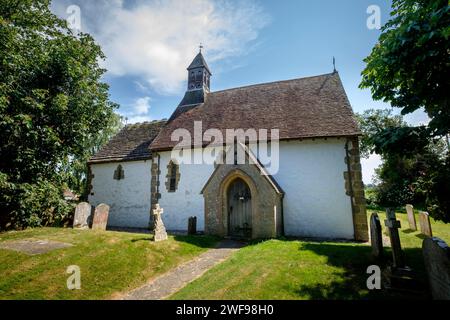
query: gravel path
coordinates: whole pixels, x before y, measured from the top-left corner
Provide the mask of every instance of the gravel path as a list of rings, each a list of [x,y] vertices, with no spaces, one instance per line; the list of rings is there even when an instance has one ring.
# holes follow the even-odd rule
[[[205,272],[217,264],[225,260],[240,248],[244,246],[244,243],[232,240],[222,240],[215,249],[211,249],[192,260],[173,269],[143,286],[132,291],[121,298],[125,300],[160,300],[168,297],[178,291],[189,283],[200,277]]]

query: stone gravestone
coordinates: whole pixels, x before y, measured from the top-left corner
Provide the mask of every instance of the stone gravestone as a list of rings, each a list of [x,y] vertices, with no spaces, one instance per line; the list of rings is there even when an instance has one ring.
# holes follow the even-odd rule
[[[90,204],[86,202],[81,202],[76,206],[73,223],[73,228],[88,229],[89,227],[89,220],[92,212],[92,208]]]
[[[197,232],[196,225],[197,227],[197,218],[194,216],[193,216],[188,219],[188,235],[195,235]]]
[[[92,227],[93,230],[106,230],[107,223],[109,214],[109,209],[111,208],[107,205],[102,203],[98,205],[95,209]]]
[[[418,284],[413,273],[412,269],[406,266],[401,246],[399,234],[398,230],[401,226],[400,221],[396,220],[395,211],[390,208],[386,210],[387,220],[385,220],[385,224],[389,231],[389,236],[391,245],[393,260],[393,264],[386,269],[387,282],[384,286],[389,289],[416,291],[418,287]]]
[[[389,231],[389,237],[390,239],[393,258],[393,268],[402,268],[405,266],[404,261],[403,253],[401,248],[401,244],[399,235],[398,230],[401,226],[400,221],[396,220],[395,212],[393,208],[388,208],[386,211],[387,220],[385,220],[385,225]]]
[[[432,237],[432,230],[429,215],[427,212],[420,212],[419,215],[419,222],[422,235],[423,234],[427,236]]]
[[[162,207],[161,209],[159,204],[155,204],[155,209],[153,209],[153,214],[154,228],[153,232],[154,236],[153,241],[157,242],[159,241],[163,241],[168,239],[167,233],[161,217],[162,212],[163,214],[163,210]]]
[[[413,209],[413,207],[411,204],[407,204],[406,207],[407,214],[409,225],[410,230],[416,231],[417,229],[416,221]]]
[[[450,249],[444,241],[436,237],[424,239],[422,246],[423,255],[429,283],[433,299],[442,300],[450,300]]]
[[[370,234],[371,238],[372,254],[375,258],[383,258],[383,250],[382,235],[382,231],[380,221],[377,213],[373,212],[370,219]]]

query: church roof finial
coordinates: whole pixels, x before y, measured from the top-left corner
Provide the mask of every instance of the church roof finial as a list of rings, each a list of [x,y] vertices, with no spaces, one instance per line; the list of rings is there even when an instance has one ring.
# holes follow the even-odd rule
[[[333,73],[336,73],[337,72],[336,67],[336,63],[335,65],[336,60],[335,62],[335,58],[333,55]]]
[[[204,47],[201,43],[199,47],[199,52],[187,69],[190,70],[196,68],[206,68],[207,71],[211,74],[210,70],[203,56],[202,51],[202,50]]]
[[[199,53],[202,53],[202,50],[204,47],[200,41],[199,49]]]

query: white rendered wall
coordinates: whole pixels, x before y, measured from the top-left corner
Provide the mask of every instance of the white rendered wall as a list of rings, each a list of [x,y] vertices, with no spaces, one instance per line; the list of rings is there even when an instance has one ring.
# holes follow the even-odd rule
[[[343,172],[348,170],[345,161],[345,139],[330,139],[326,140],[280,141],[280,165],[278,173],[273,176],[285,193],[283,205],[285,235],[296,236],[338,238],[353,239],[354,235],[352,214],[350,197],[345,194],[345,184]]]
[[[96,206],[103,202],[111,207],[108,220],[108,226],[143,228],[147,228],[149,223],[151,198],[150,197],[151,169],[151,160],[146,161],[133,161],[117,163],[93,164],[91,166],[92,173],[94,177],[92,181],[92,191],[95,195],[89,195],[89,203]],[[113,179],[114,172],[120,163],[124,171],[125,179],[117,180]]]
[[[283,204],[284,222],[286,235],[293,236],[299,236],[354,239],[354,232],[350,198],[345,193],[345,184],[343,172],[347,170],[345,162],[345,139],[318,139],[320,140],[286,141],[280,142],[280,163],[278,173],[273,176],[285,193]],[[186,230],[189,216],[197,216],[198,230],[204,230],[204,200],[200,192],[214,170],[214,166],[210,164],[180,164],[180,178],[178,189],[174,193],[167,192],[165,184],[167,169],[171,156],[171,152],[162,152],[160,162],[160,190],[161,198],[159,202],[164,209],[163,219],[168,230]],[[200,151],[197,148],[194,152],[198,155]]]
[[[345,193],[345,183],[343,173],[347,168],[345,161],[345,139],[329,139],[325,140],[284,141],[280,142],[280,164],[278,173],[273,176],[285,193],[283,204],[284,222],[286,235],[352,239],[354,235],[350,199]],[[148,227],[150,203],[151,161],[121,162],[125,175],[125,180],[113,180],[114,172],[119,163],[96,164],[91,166],[94,177],[92,182],[94,195],[89,197],[90,204],[97,205],[102,202],[111,206],[108,225],[113,226],[138,227]],[[167,165],[170,160],[171,152],[160,152],[160,167],[161,172],[159,191],[161,195],[159,202],[164,211],[163,220],[168,230],[186,230],[189,216],[196,216],[198,230],[204,230],[204,200],[200,192],[214,170],[213,164],[180,164],[180,181],[175,193],[167,192],[165,184],[167,172]],[[200,153],[197,148],[194,153]]]
[[[164,223],[167,230],[187,230],[189,217],[193,216],[197,216],[197,231],[204,231],[204,200],[203,196],[200,192],[214,171],[214,164],[193,164],[179,163],[180,179],[177,188],[175,192],[168,192],[166,186],[167,166],[171,159],[171,151],[159,153],[160,157],[160,181],[159,192],[161,196],[159,203],[164,210],[162,217]],[[196,156],[200,155],[201,149],[196,149],[192,151]]]

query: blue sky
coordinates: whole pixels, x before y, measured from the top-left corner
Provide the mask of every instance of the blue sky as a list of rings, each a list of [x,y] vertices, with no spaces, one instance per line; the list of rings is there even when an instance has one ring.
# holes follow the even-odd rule
[[[252,84],[316,75],[333,72],[332,57],[336,57],[336,68],[339,72],[350,101],[355,112],[360,112],[369,108],[388,108],[388,104],[372,101],[370,91],[358,89],[364,64],[363,60],[371,51],[381,31],[367,28],[367,7],[377,5],[380,9],[382,24],[389,18],[390,2],[380,0],[317,0],[313,1],[301,0],[264,0],[196,0],[192,1],[178,0],[157,1],[133,0],[54,0],[52,6],[53,11],[66,19],[74,13],[68,7],[74,4],[80,8],[81,30],[92,34],[102,47],[107,57],[104,65],[108,70],[104,80],[109,83],[112,100],[120,104],[119,113],[128,118],[127,123],[168,118],[176,107],[184,93],[187,73],[186,67],[196,54],[200,41],[204,46],[204,54],[212,71],[211,87],[212,91]],[[363,161],[364,181],[369,184],[374,169],[380,161],[377,155]],[[406,118],[412,123],[426,121],[425,115],[420,112]]]

